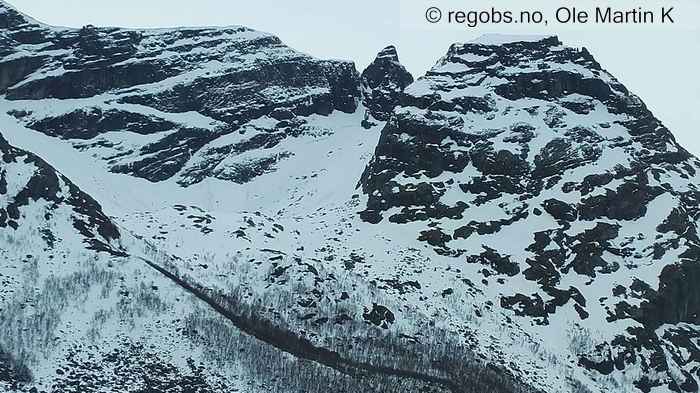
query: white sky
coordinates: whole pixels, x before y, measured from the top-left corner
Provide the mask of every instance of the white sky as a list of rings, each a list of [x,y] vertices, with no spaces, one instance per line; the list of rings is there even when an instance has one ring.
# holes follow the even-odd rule
[[[700,66],[700,0],[617,0],[613,1],[573,0],[438,0],[358,0],[344,1],[320,0],[9,0],[16,8],[41,21],[53,25],[79,27],[87,24],[132,27],[162,27],[214,25],[244,25],[275,34],[292,47],[321,58],[336,58],[354,60],[359,71],[371,61],[379,50],[390,43],[396,45],[402,62],[417,77],[423,74],[447,49],[451,43],[468,41],[486,32],[556,34],[566,45],[587,47],[600,63],[646,103],[658,118],[666,124],[687,149],[700,156]],[[541,10],[551,21],[558,6],[575,5],[578,10],[592,10],[595,5],[606,6],[614,4],[619,8],[641,6],[658,12],[661,6],[674,6],[675,25],[632,25],[607,27],[590,23],[583,25],[564,25],[551,23],[546,26],[525,27],[521,25],[488,25],[478,28],[467,28],[461,25],[429,24],[423,19],[427,6],[436,6],[444,10],[489,9],[493,7],[518,11],[524,9]]]

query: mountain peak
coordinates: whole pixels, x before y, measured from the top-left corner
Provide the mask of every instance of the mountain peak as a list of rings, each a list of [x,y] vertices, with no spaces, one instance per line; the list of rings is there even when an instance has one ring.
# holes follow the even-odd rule
[[[488,45],[500,45],[526,42],[527,43],[537,42],[550,43],[560,43],[557,36],[549,35],[520,35],[510,34],[486,33],[467,43],[473,44]]]
[[[468,42],[452,44],[444,57],[440,59],[432,71],[449,63],[466,64],[479,63],[487,65],[491,64],[489,60],[516,62],[527,69],[529,60],[539,61],[547,58],[547,53],[559,58],[565,57],[569,55],[573,56],[572,60],[578,57],[578,49],[564,47],[562,43],[557,36],[524,35],[488,34]],[[591,60],[593,59],[584,48],[582,52]]]
[[[363,71],[362,76],[363,101],[368,110],[369,114],[378,120],[387,120],[392,110],[398,103],[402,92],[414,80],[411,75],[399,61],[397,50],[393,45],[389,45],[380,51],[373,62]]]
[[[627,94],[626,89],[617,82],[614,77],[608,74],[585,48],[566,47],[556,36],[512,36],[490,35],[481,40],[451,45],[445,56],[439,60],[426,76],[437,74],[451,76],[451,78],[423,79],[421,83],[413,86],[410,90],[420,95],[427,91],[423,86],[432,82],[445,83],[459,79],[470,79],[470,75],[482,75],[488,77],[480,86],[488,84],[497,89],[507,89],[507,84],[501,83],[494,79],[492,85],[488,82],[498,75],[505,77],[511,77],[519,74],[532,76],[536,73],[552,76],[557,71],[556,77],[567,75],[577,79],[598,79],[599,81],[590,83],[607,85],[613,90],[620,89],[621,94]],[[562,85],[557,85],[556,94],[563,94],[571,90]],[[534,84],[525,88],[541,87],[541,85]],[[537,93],[531,98],[538,98]],[[477,86],[471,82],[469,86]]]
[[[560,54],[575,56],[572,60],[576,58],[579,50],[574,48],[565,47],[557,36],[517,35],[488,34],[468,42],[452,44],[441,61],[452,58],[461,57],[458,61],[470,63],[479,62],[490,56],[494,58],[503,59],[507,57],[512,57],[513,61],[517,61],[525,67],[530,59],[537,61],[546,58],[545,53],[549,53],[553,56]],[[522,56],[516,56],[515,53],[522,53]],[[588,54],[584,47],[582,51]],[[592,56],[586,56],[592,60]]]
[[[397,51],[395,46],[391,45],[389,45],[380,51],[377,55],[375,61],[382,59],[387,59],[398,62],[399,61]]]

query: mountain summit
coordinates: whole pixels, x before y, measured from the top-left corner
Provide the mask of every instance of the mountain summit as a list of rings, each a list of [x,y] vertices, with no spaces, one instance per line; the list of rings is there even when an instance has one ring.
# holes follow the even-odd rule
[[[388,120],[392,110],[400,101],[401,94],[406,87],[413,82],[413,77],[399,61],[397,52],[395,46],[388,46],[378,53],[375,59],[361,74],[363,102],[371,116],[378,120],[384,121]]]

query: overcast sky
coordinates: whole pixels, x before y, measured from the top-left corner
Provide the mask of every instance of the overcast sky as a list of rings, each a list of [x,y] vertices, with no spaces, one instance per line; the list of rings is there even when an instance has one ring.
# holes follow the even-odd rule
[[[417,77],[423,74],[447,49],[451,43],[468,41],[484,33],[498,32],[511,33],[556,34],[568,45],[587,48],[603,66],[643,99],[652,110],[674,133],[682,144],[692,152],[700,156],[700,68],[700,1],[694,0],[618,0],[614,1],[570,0],[445,0],[437,1],[415,0],[361,0],[343,1],[321,0],[56,0],[9,0],[19,10],[43,22],[53,25],[79,27],[87,24],[132,27],[159,27],[217,25],[244,25],[275,34],[292,47],[321,58],[341,58],[355,61],[359,70],[371,61],[379,50],[390,43],[396,45],[402,62]],[[485,25],[475,28],[468,28],[462,25],[442,23],[430,24],[425,19],[426,7],[437,6],[446,14],[449,10],[486,9],[496,7],[502,10],[541,10],[546,18],[554,20],[556,8],[575,4],[578,10],[593,11],[595,5],[615,4],[619,7],[643,7],[659,14],[660,6],[674,6],[673,16],[676,24],[634,25],[607,27],[590,23],[564,25],[550,22],[547,26],[501,25]]]

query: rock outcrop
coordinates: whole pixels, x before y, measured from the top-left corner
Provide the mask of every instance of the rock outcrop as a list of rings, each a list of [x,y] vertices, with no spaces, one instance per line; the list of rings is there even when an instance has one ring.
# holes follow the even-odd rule
[[[60,233],[54,233],[52,229],[61,226],[51,224],[53,217],[68,214],[74,230],[81,236],[88,249],[107,252],[114,255],[124,254],[117,241],[120,237],[119,230],[103,212],[100,205],[90,196],[82,191],[43,160],[33,154],[11,146],[0,133],[0,229],[11,229],[16,231],[22,226],[28,226],[30,231],[35,228],[37,219],[44,221],[45,226],[38,231],[46,246],[51,248],[56,240],[67,235]]]
[[[399,61],[395,46],[388,46],[378,53],[375,60],[363,71],[361,77],[363,102],[368,112],[375,120],[387,121],[394,107],[399,104],[403,90],[413,82],[413,77]]]

